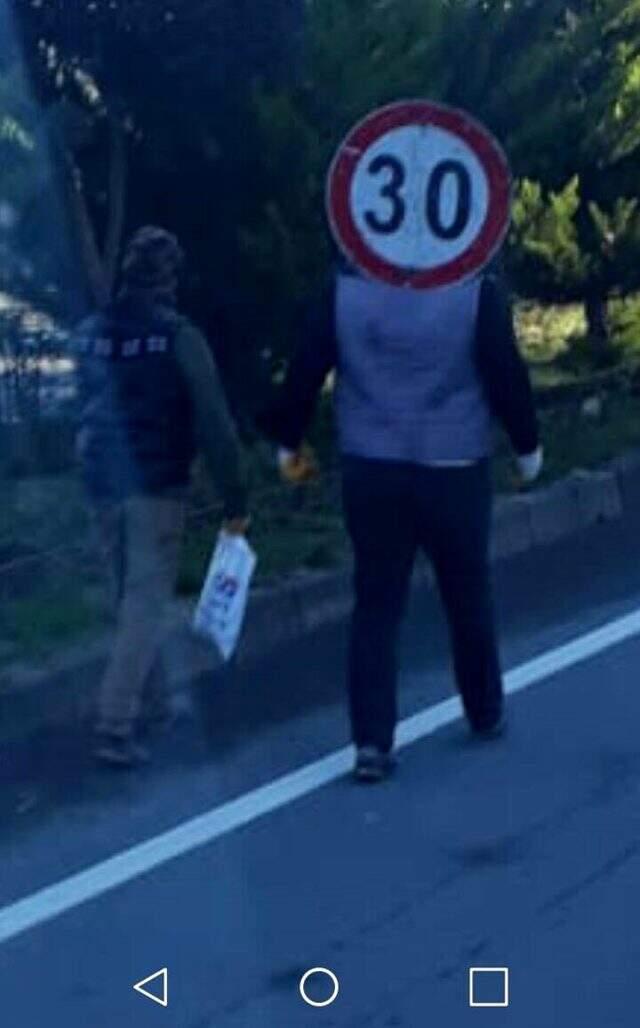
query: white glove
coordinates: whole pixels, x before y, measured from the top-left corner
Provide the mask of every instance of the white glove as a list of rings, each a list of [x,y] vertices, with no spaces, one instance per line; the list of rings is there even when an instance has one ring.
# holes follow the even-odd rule
[[[543,468],[544,462],[544,452],[541,445],[535,451],[529,454],[523,455],[517,457],[517,464],[520,475],[522,479],[525,483],[532,483],[538,478]]]
[[[281,472],[284,472],[292,459],[295,455],[295,451],[292,451],[283,447],[280,447],[277,452],[277,457],[278,467]]]

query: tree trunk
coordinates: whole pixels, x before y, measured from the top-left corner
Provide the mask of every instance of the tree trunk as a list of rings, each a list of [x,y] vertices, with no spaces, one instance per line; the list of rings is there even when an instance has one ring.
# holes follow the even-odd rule
[[[104,263],[100,254],[96,233],[89,211],[81,172],[71,154],[67,153],[67,167],[66,186],[69,203],[69,210],[74,222],[80,249],[80,258],[83,264],[93,303],[101,309],[109,303],[110,291]]]
[[[79,244],[80,253],[92,301],[99,309],[104,307],[110,302],[116,278],[125,221],[127,177],[127,161],[126,136],[124,128],[118,119],[114,118],[110,120],[109,135],[109,149],[108,209],[103,252],[101,253],[96,228],[92,220],[85,191],[82,172],[70,151],[65,152],[65,185],[70,213],[73,220]]]
[[[608,301],[606,295],[596,292],[590,292],[585,299],[585,312],[589,339],[597,361],[607,361],[611,355],[611,337],[608,310]]]
[[[110,142],[108,223],[106,229],[104,253],[104,263],[106,283],[111,296],[116,280],[125,222],[127,182],[127,155],[125,130],[119,119],[113,117],[110,121]]]

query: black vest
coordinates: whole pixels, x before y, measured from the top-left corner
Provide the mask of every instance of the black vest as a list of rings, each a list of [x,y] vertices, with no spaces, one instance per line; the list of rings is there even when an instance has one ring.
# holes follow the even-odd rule
[[[80,408],[79,453],[89,491],[97,498],[121,499],[133,494],[152,494],[183,487],[188,483],[190,466],[195,452],[193,420],[190,399],[175,358],[175,340],[181,321],[175,312],[163,307],[154,308],[131,301],[122,301],[105,314],[92,316],[80,326],[75,340]]]

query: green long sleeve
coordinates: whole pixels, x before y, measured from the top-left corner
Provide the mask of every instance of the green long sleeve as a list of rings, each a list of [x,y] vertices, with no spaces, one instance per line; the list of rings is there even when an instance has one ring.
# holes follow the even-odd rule
[[[215,361],[203,335],[192,323],[184,321],[175,338],[175,352],[177,363],[186,383],[192,402],[198,439],[215,486],[223,497],[225,518],[244,517],[247,513],[247,491],[242,466],[241,450],[238,435],[231,415]]]

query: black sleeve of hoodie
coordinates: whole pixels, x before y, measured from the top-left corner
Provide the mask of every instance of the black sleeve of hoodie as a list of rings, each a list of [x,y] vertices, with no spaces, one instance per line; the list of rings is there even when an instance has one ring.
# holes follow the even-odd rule
[[[335,321],[335,286],[328,288],[320,300],[307,308],[301,321],[300,339],[290,363],[285,381],[271,405],[258,417],[258,427],[270,439],[286,449],[297,450],[309,428],[315,412],[318,396],[329,373],[336,366],[338,352]]]
[[[486,277],[482,282],[477,325],[477,358],[484,389],[493,414],[504,428],[517,454],[524,455],[536,451],[540,441],[537,415],[528,368],[518,348],[515,332],[512,308],[504,290],[493,277]]]

